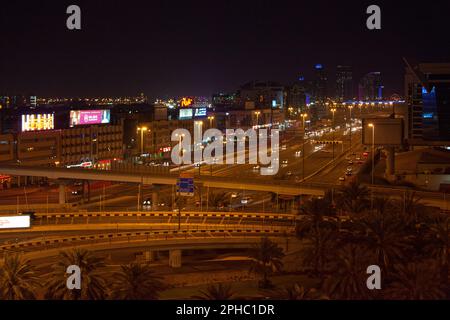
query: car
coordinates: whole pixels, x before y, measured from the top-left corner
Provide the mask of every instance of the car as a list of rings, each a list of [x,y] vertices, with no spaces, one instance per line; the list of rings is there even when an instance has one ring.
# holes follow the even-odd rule
[[[351,176],[352,175],[352,171],[348,171],[344,174],[347,176]]]
[[[288,147],[284,144],[283,146],[282,144],[281,150],[286,150],[287,148]]]
[[[287,176],[291,176],[292,174],[291,170],[290,172],[289,170],[286,174]]]
[[[345,181],[346,180],[345,176],[341,176],[340,178],[339,176],[339,181]]]
[[[251,198],[249,197],[243,197],[241,200],[241,204],[248,204],[251,200]]]
[[[296,157],[301,157],[301,151],[296,151],[295,156]]]
[[[360,161],[362,159],[360,157],[356,157],[355,159],[356,161]]]
[[[143,201],[143,205],[149,206],[150,204],[151,206],[151,199],[148,198]]]
[[[354,164],[353,163],[353,160],[349,160],[348,163],[350,165]]]
[[[71,194],[74,195],[81,195],[82,194],[82,190],[72,190]]]
[[[363,152],[363,155],[364,157],[368,157],[369,153],[367,152]]]

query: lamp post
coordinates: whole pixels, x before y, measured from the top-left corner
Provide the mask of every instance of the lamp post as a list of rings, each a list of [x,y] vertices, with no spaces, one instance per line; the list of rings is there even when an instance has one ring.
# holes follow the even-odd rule
[[[260,125],[259,124],[259,119],[260,111],[255,111],[254,113],[256,116],[256,126]]]
[[[307,116],[306,112],[301,114],[302,120],[303,129],[302,142],[303,142],[302,145],[302,182],[304,179],[304,169],[305,159],[305,139],[304,139],[306,131],[305,128],[305,119]]]
[[[350,119],[350,130],[349,135],[350,141],[350,145],[349,147],[351,153],[352,151],[352,112],[353,106],[351,105],[349,105]]]
[[[368,126],[368,127],[372,128],[372,170],[371,183],[373,186],[374,182],[374,161],[375,157],[374,150],[374,144],[375,138],[374,140],[375,132],[375,127],[373,123],[369,123]]]
[[[330,110],[332,113],[332,129],[333,133],[332,138],[332,150],[333,160],[334,162],[335,154],[335,145],[334,147],[335,141],[335,116],[336,108],[331,108]]]
[[[371,209],[373,209],[373,197],[374,175],[374,165],[375,157],[374,148],[374,144],[375,138],[374,140],[375,132],[375,126],[373,123],[369,123],[368,126],[368,127],[372,128],[372,163],[371,182],[372,187],[371,198]]]
[[[179,168],[179,176],[178,181],[180,181],[181,173],[181,165],[183,157],[184,150],[182,147],[182,138],[186,135],[182,134],[178,135],[179,134],[175,135],[179,137],[179,155],[180,159],[179,164],[178,170]],[[178,213],[178,230],[182,229],[181,228],[181,197],[180,188],[178,185],[178,195],[177,199]]]
[[[145,131],[149,130],[148,129],[147,127],[139,127],[138,126],[137,131],[141,133],[141,140],[140,138],[141,146],[141,156],[144,153],[143,148],[144,150],[143,136]]]
[[[196,127],[193,129],[198,131],[200,138],[202,135],[202,133],[203,121],[195,121],[194,123]],[[197,143],[196,143],[194,147],[194,152],[196,155],[197,151],[199,151],[203,150],[203,145],[201,141],[199,146]],[[201,160],[200,163],[195,163],[199,168],[199,177],[201,173],[200,171],[200,168]],[[210,121],[211,123],[211,118]],[[209,120],[209,117],[208,118]]]
[[[216,118],[213,116],[208,116],[209,124],[209,128],[212,128],[212,121]]]

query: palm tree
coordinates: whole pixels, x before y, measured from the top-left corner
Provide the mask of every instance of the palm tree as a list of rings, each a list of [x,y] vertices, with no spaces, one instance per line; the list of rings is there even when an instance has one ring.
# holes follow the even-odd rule
[[[301,285],[297,283],[293,283],[295,284],[289,286],[285,288],[279,293],[275,293],[276,298],[283,300],[327,300],[328,297],[315,288],[306,288]]]
[[[369,296],[369,291],[366,285],[367,276],[366,272],[367,266],[370,265],[368,257],[364,249],[360,246],[349,244],[340,249],[337,253],[335,261],[336,263],[334,270],[325,281],[323,287],[330,297],[334,299],[348,299],[352,300],[357,299],[367,299]]]
[[[393,214],[389,212],[385,212],[380,208],[386,206],[379,201],[374,201],[376,212],[367,214],[356,222],[361,229],[360,243],[363,244],[374,257],[380,267],[381,267],[387,274],[394,263],[404,263],[406,258],[409,256],[408,251],[411,245],[411,238],[405,229],[404,223]]]
[[[437,261],[440,271],[441,284],[446,291],[447,298],[450,298],[449,277],[450,253],[450,218],[445,214],[440,214],[436,219],[435,223],[431,226],[430,230],[430,234],[432,238],[427,248],[433,258]]]
[[[283,250],[277,244],[266,237],[262,237],[260,242],[251,253],[250,256],[252,260],[252,264],[250,268],[250,272],[262,275],[262,280],[259,284],[261,288],[267,288],[271,287],[271,283],[269,279],[270,275],[281,270],[283,265],[283,261],[282,260],[284,256]]]
[[[298,238],[307,240],[309,244],[304,246],[303,251],[304,256],[303,261],[306,266],[312,266],[314,274],[321,277],[325,269],[331,253],[336,243],[336,239],[338,227],[338,220],[334,215],[334,211],[331,202],[328,198],[318,199],[314,198],[307,202],[302,210],[304,214],[298,223],[296,229],[296,233]]]
[[[208,203],[209,207],[214,209],[215,210],[219,209],[219,207],[224,207],[228,205],[230,200],[229,198],[230,198],[227,192],[213,192],[208,195]]]
[[[0,270],[0,299],[5,300],[30,300],[36,298],[35,291],[40,285],[39,279],[36,275],[36,271],[35,267],[29,264],[29,261],[23,261],[17,254],[12,256],[6,256],[2,267]]]
[[[200,292],[202,294],[198,296],[194,296],[191,298],[198,300],[229,300],[233,299],[235,294],[232,290],[231,285],[226,285],[224,284],[220,283],[216,285],[212,284],[208,286],[205,291],[201,290]]]
[[[397,210],[401,215],[404,221],[409,225],[415,226],[419,221],[419,217],[420,213],[424,211],[424,206],[420,203],[422,199],[418,197],[414,191],[406,190],[403,198],[401,201],[397,201],[396,206]]]
[[[391,299],[408,300],[426,300],[445,299],[445,293],[441,288],[439,280],[439,272],[436,272],[438,268],[431,263],[423,262],[415,262],[404,265],[398,265],[394,274],[393,272],[393,281],[386,290],[386,296]]]
[[[160,277],[156,276],[149,266],[144,264],[131,263],[130,265],[121,265],[121,271],[114,274],[113,276],[115,280],[112,287],[112,298],[116,300],[143,300],[148,299],[153,300],[159,298],[159,293],[166,288]]]
[[[104,258],[93,255],[92,252],[82,249],[77,248],[69,251],[60,252],[58,262],[54,267],[47,285],[47,291],[45,295],[45,299],[72,300],[100,300],[105,298],[105,281],[104,277],[100,275],[100,269],[105,266]],[[66,268],[71,265],[75,265],[79,267],[81,271],[81,289],[68,290],[66,286],[67,277],[71,275],[66,273]]]
[[[339,196],[337,202],[338,206],[342,208],[344,211],[353,215],[359,214],[369,207],[369,189],[365,186],[356,181],[353,181],[341,188]]]

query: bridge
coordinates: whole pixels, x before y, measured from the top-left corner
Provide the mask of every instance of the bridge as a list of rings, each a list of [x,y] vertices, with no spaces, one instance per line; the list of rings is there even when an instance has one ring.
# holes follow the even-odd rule
[[[82,248],[94,251],[99,251],[134,248],[141,248],[151,257],[156,251],[169,251],[169,266],[176,268],[181,266],[182,250],[223,249],[251,248],[257,244],[262,236],[269,236],[280,244],[285,244],[287,249],[287,241],[293,234],[293,229],[255,227],[245,226],[241,227],[235,226],[218,228],[206,228],[190,230],[165,230],[130,232],[92,234],[94,235],[62,236],[44,240],[34,240],[0,246],[0,255],[21,254],[24,258],[29,260],[47,258],[57,256],[61,250],[73,248]]]
[[[134,183],[146,185],[176,185],[177,181],[178,175],[164,174],[126,173],[122,172],[106,171],[92,169],[68,168],[53,168],[48,167],[9,165],[2,164],[0,167],[0,173],[15,176],[22,176],[45,177],[49,179],[60,180],[83,180],[106,181],[129,183]],[[227,177],[202,176],[195,179],[196,183],[205,187],[231,189],[236,190],[245,190],[262,191],[294,196],[303,195],[324,196],[324,188],[298,185],[294,185],[290,182],[285,181],[267,180],[249,179],[234,181]]]

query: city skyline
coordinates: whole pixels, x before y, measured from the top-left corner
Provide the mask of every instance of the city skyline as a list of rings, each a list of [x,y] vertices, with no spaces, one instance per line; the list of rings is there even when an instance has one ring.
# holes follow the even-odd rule
[[[228,92],[250,80],[272,80],[287,84],[293,83],[300,76],[311,79],[314,73],[314,65],[321,63],[333,79],[338,65],[350,65],[353,70],[353,77],[356,82],[369,72],[381,72],[387,95],[403,93],[403,57],[414,57],[421,61],[440,60],[449,55],[450,47],[445,40],[445,19],[436,18],[446,13],[447,3],[438,1],[428,5],[429,10],[421,11],[416,5],[403,3],[378,3],[382,10],[382,30],[368,30],[365,25],[367,4],[308,3],[303,5],[289,0],[274,4],[270,2],[221,2],[196,4],[180,3],[170,6],[161,2],[144,3],[132,2],[128,5],[103,5],[80,1],[82,30],[70,31],[65,26],[67,1],[54,5],[45,1],[38,4],[6,4],[2,14],[1,31],[7,44],[6,49],[1,51],[2,63],[1,92],[11,94],[30,93],[40,96],[127,96],[142,92],[151,99],[190,95],[207,96],[217,92]],[[438,44],[434,46],[418,45],[424,39]],[[432,32],[423,25],[433,25]]]

